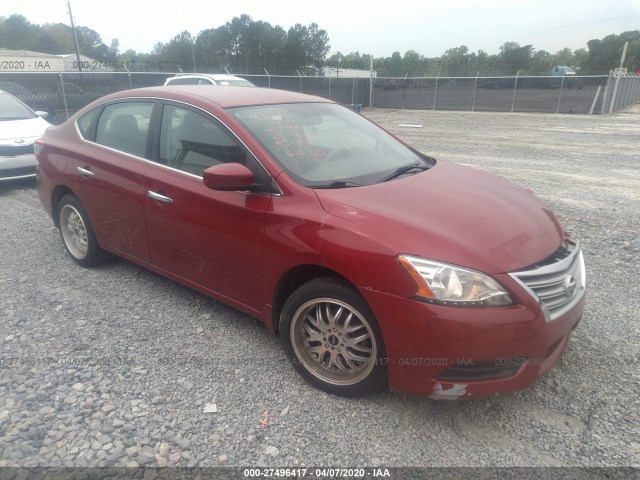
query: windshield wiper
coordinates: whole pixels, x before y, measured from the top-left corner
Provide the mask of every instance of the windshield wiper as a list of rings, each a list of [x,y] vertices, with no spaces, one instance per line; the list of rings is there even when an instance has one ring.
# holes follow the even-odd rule
[[[414,170],[424,171],[430,168],[430,166],[425,164],[414,163],[412,164],[403,166],[398,168],[390,174],[378,181],[377,183],[382,183],[396,178],[405,174],[409,173]]]
[[[359,187],[364,185],[358,183],[345,181],[334,181],[326,184],[312,185],[311,184],[310,188],[319,189],[333,189],[344,188]]]

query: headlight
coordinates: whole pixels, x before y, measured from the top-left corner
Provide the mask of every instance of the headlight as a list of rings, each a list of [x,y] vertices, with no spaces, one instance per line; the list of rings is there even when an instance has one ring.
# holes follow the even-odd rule
[[[505,306],[513,304],[511,297],[495,280],[480,272],[430,260],[408,255],[400,255],[398,259],[400,263],[414,280],[418,287],[415,297],[420,300],[444,305],[474,307],[481,306]]]

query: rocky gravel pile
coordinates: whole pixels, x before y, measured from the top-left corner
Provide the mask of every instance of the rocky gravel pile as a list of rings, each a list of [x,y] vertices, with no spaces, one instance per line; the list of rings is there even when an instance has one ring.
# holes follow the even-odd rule
[[[640,150],[640,114],[586,116],[373,110],[365,113],[425,152],[440,159],[472,165],[496,173],[530,189],[546,201],[582,242],[588,270],[588,297],[585,314],[562,361],[527,392],[474,401],[438,402],[387,391],[356,400],[329,396],[310,387],[290,367],[276,337],[256,321],[228,307],[123,260],[115,259],[96,269],[82,269],[67,258],[57,232],[39,204],[33,181],[0,184],[0,467],[170,466],[640,466]],[[398,124],[417,124],[423,128],[404,128]]]

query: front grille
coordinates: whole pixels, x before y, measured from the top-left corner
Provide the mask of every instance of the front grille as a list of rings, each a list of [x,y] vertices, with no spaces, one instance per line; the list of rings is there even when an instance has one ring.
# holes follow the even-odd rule
[[[15,157],[34,153],[34,145],[35,144],[31,143],[26,145],[15,145],[17,146],[9,145],[0,145],[0,157]]]
[[[569,310],[581,299],[585,292],[586,278],[583,256],[578,242],[567,242],[549,257],[523,271],[515,272],[511,274],[540,304],[548,320],[554,320]]]

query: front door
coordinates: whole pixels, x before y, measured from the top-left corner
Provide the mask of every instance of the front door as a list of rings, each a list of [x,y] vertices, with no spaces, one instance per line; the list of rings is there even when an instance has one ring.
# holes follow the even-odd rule
[[[258,179],[266,175],[252,155],[215,119],[199,111],[178,105],[165,104],[161,115],[155,164],[150,165],[145,203],[145,212],[152,264],[230,299],[257,310],[262,307],[262,243],[264,235],[265,216],[272,197],[267,192],[259,193],[228,191],[214,191],[205,186],[202,180],[203,170],[218,163],[231,162],[243,163],[253,170]]]

